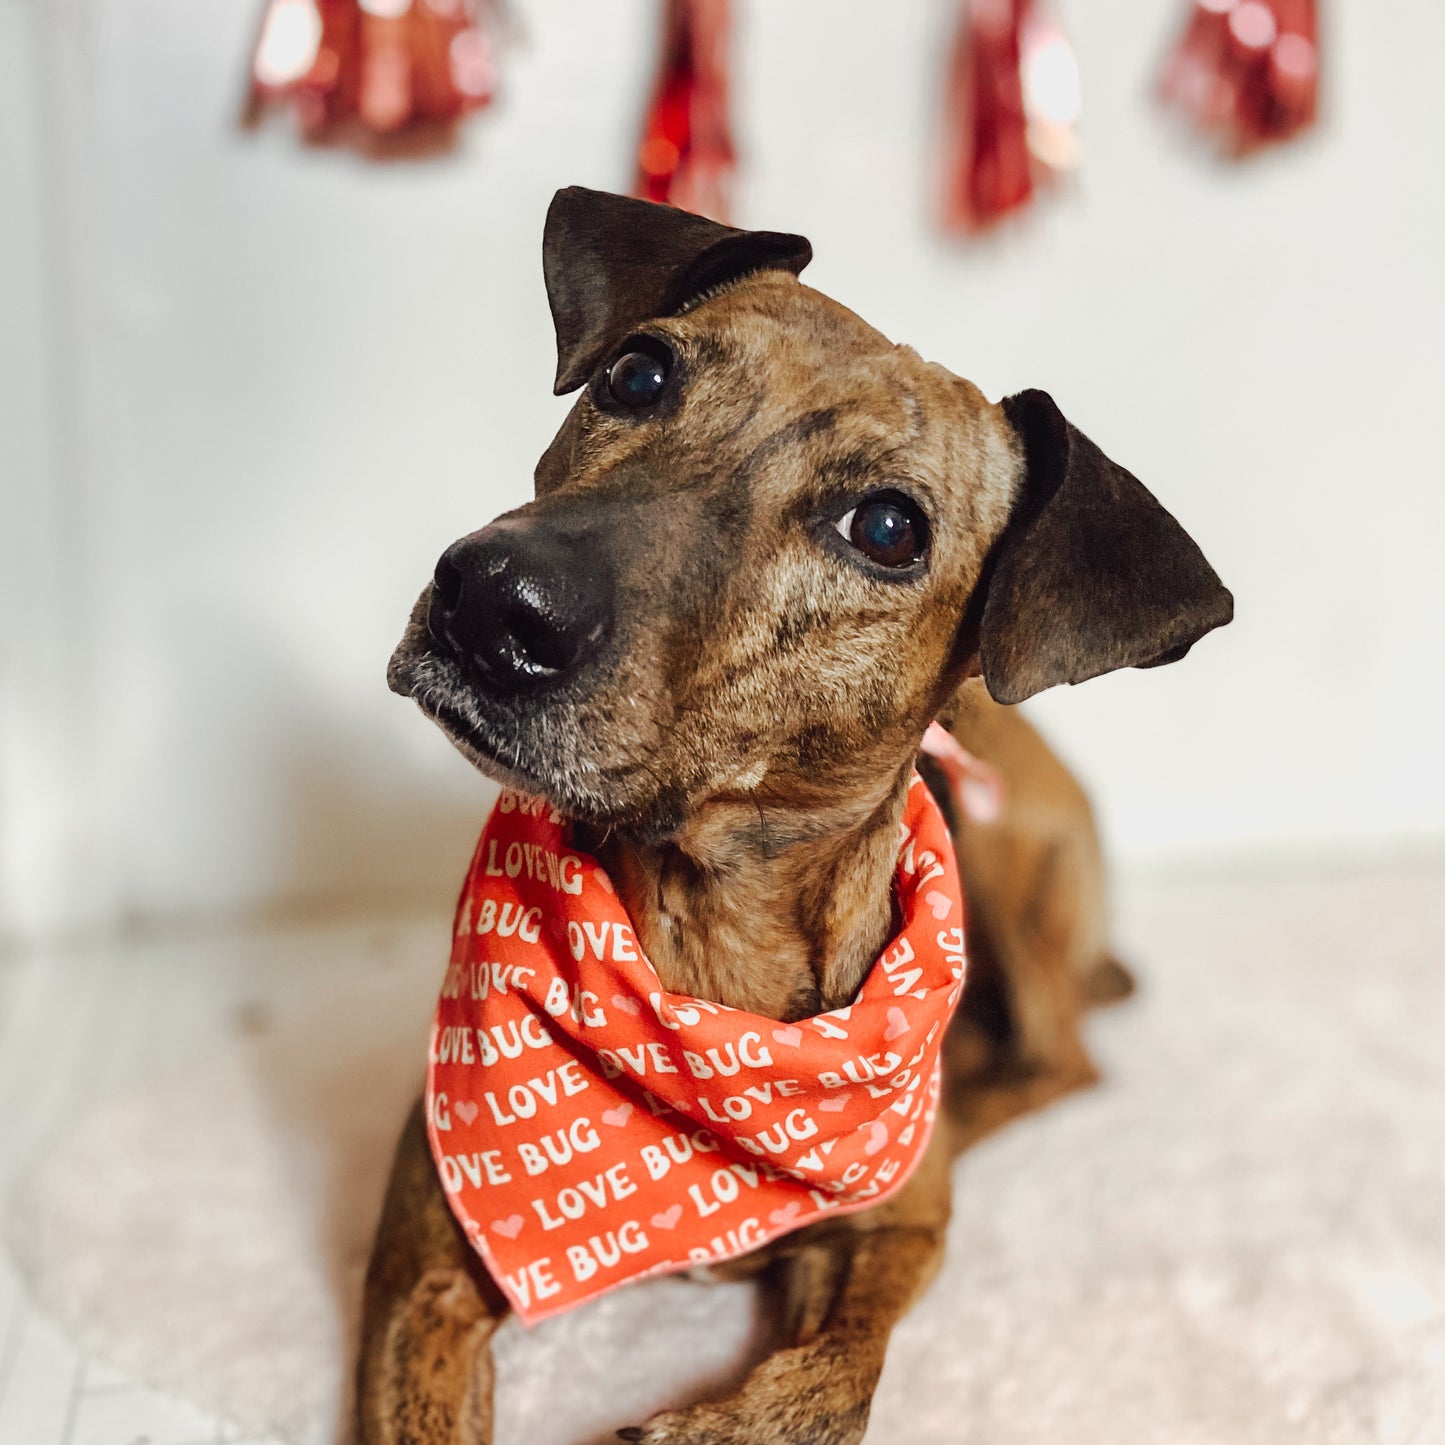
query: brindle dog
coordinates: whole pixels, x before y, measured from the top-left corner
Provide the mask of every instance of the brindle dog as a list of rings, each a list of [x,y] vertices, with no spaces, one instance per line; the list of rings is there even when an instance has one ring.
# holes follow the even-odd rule
[[[543,260],[559,350],[556,392],[583,392],[535,471],[536,500],[449,547],[417,604],[388,674],[487,776],[554,802],[608,868],[663,987],[788,1021],[846,1005],[891,932],[895,827],[925,726],[937,716],[1005,776],[1010,797],[1004,819],[985,828],[951,816],[971,911],[970,981],[945,1051],[945,1104],[929,1150],[907,1187],[876,1209],[814,1224],[726,1267],[728,1277],[761,1274],[778,1290],[777,1348],[732,1394],[619,1433],[646,1442],[855,1442],[862,1437],[891,1327],[936,1272],[949,1214],[949,1161],[983,1133],[1095,1078],[1079,1032],[1084,1005],[1128,988],[1105,951],[1101,866],[1088,806],[1074,781],[1009,705],[1055,684],[1171,661],[1231,616],[1232,600],[1194,543],[1147,491],[1032,390],[992,406],[974,386],[894,343],[797,278],[812,253],[802,237],[730,229],[675,210],[575,188],[559,192],[547,217]],[[491,1336],[507,1307],[451,1216],[433,1167],[418,1106],[401,1143],[367,1280],[358,1408],[363,1445],[470,1445],[491,1440]]]

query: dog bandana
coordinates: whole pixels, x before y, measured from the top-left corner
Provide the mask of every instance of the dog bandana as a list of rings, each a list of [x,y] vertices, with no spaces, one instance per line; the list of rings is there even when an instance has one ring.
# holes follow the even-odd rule
[[[425,1106],[431,1148],[450,1206],[489,1270],[524,1322],[531,1324],[628,1282],[736,1257],[813,1221],[878,1203],[903,1186],[925,1149],[937,1107],[940,1047],[965,973],[963,902],[952,843],[936,803],[916,774],[910,784],[898,841],[895,896],[900,926],[849,1006],[789,1024],[663,990],[601,865],[571,843],[566,821],[540,800],[503,792],[485,826],[459,901],[452,954],[432,1030]]]

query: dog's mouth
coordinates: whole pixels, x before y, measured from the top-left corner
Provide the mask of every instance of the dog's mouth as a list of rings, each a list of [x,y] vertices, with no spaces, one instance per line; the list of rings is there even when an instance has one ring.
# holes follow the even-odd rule
[[[412,627],[389,661],[387,683],[394,693],[412,699],[469,761],[485,775],[505,787],[557,802],[555,780],[542,775],[525,755],[515,721],[491,718],[485,705],[488,693],[483,680],[464,661],[439,648],[427,633],[417,639]]]
[[[671,836],[687,814],[686,797],[678,790],[657,789],[655,769],[646,763],[609,768],[598,759],[588,757],[578,741],[594,730],[553,699],[541,724],[534,705],[518,710],[495,698],[481,676],[434,643],[424,627],[419,632],[412,626],[392,656],[387,674],[390,690],[413,700],[478,772],[505,788],[547,801],[567,818],[590,827],[655,842]]]
[[[475,768],[501,786],[556,801],[551,780],[530,765],[522,745],[520,722],[490,704],[490,690],[479,671],[432,633],[426,622],[431,587],[420,597],[386,668],[386,684],[396,695],[412,699]]]
[[[389,690],[414,701],[476,770],[502,787],[546,800],[567,818],[604,830],[649,838],[669,837],[688,813],[688,796],[683,785],[664,786],[655,757],[657,740],[648,730],[616,736],[618,705],[604,675],[591,668],[560,685],[554,682],[517,688],[497,684],[483,662],[461,653],[446,636],[438,637],[429,626],[430,585],[419,599],[386,669]]]
[[[538,698],[520,700],[498,693],[483,672],[433,636],[428,628],[423,597],[386,669],[388,685],[394,693],[411,699],[478,771],[504,788],[545,799],[568,818],[607,828],[622,828],[653,811],[652,800],[629,807],[625,777],[611,775],[599,759],[589,757],[579,741],[592,733],[577,716],[577,699],[565,700],[553,693],[544,704]]]

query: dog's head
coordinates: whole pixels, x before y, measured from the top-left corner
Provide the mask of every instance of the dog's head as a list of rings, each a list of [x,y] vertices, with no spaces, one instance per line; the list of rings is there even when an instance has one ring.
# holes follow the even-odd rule
[[[449,546],[418,603],[388,671],[392,689],[415,698],[482,770],[581,819],[658,840],[710,804],[783,805],[801,814],[873,809],[894,786],[928,722],[965,676],[980,672],[995,699],[1014,703],[1054,684],[1175,660],[1232,614],[1232,599],[1191,539],[1145,488],[1066,421],[1046,394],[1032,390],[991,406],[974,386],[889,340],[796,277],[812,255],[802,237],[732,229],[665,207],[576,188],[557,193],[546,222],[543,266],[559,344],[556,392],[583,391],[535,471],[536,500]]]

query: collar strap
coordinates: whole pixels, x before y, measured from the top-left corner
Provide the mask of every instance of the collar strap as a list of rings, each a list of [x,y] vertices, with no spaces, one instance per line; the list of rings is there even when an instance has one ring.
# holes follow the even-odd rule
[[[928,726],[921,744],[921,751],[936,761],[943,770],[953,797],[964,818],[978,824],[992,824],[1000,819],[1006,799],[1006,787],[1000,772],[968,751],[939,722],[935,721]]]

